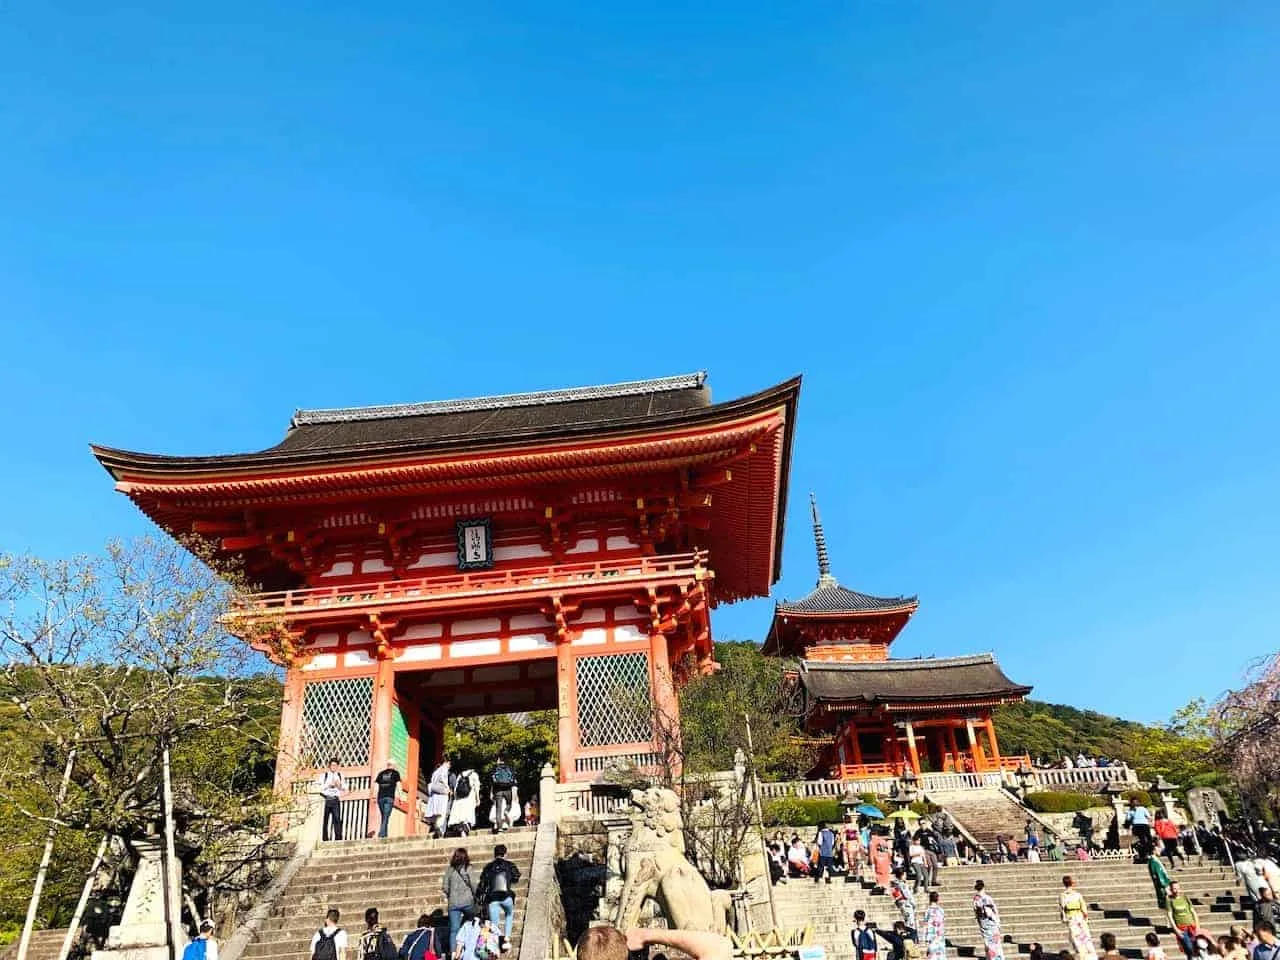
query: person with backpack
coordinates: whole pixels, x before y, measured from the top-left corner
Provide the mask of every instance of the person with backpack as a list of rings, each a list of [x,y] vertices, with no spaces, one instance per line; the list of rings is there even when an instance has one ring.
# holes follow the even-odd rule
[[[449,935],[446,953],[452,957],[458,942],[458,933],[464,921],[464,915],[474,915],[476,902],[475,887],[469,872],[469,856],[466,848],[458,847],[453,853],[442,877],[442,892],[445,899],[449,918]]]
[[[513,806],[513,791],[516,784],[515,772],[505,762],[503,757],[499,756],[491,776],[491,794],[495,812],[493,823],[493,832],[497,833],[507,830],[508,820],[514,821]]]
[[[190,942],[184,949],[181,960],[218,960],[218,943],[213,937],[213,923],[206,919],[200,923],[198,937]]]
[[[311,960],[348,960],[348,938],[345,930],[339,926],[340,914],[337,909],[329,909],[326,915],[324,924],[313,936],[311,943]]]
[[[398,951],[389,933],[379,922],[379,913],[377,908],[371,907],[365,910],[366,929],[360,939],[360,960],[398,960]]]
[[[501,953],[509,952],[515,910],[514,901],[514,887],[520,880],[520,869],[506,857],[507,849],[503,843],[494,847],[494,859],[484,867],[479,878],[477,896],[480,904],[487,912],[488,919],[498,934],[498,948]]]
[[[854,913],[855,924],[851,934],[851,939],[854,950],[854,960],[877,960],[878,947],[873,924],[868,924],[865,911],[857,908]]]
[[[418,919],[416,928],[407,934],[398,954],[399,960],[439,960],[435,952],[435,931],[431,916],[423,913]]]
[[[453,797],[447,820],[446,830],[457,829],[457,833],[462,836],[468,836],[476,824],[480,781],[478,774],[473,769],[465,769],[455,778]]]

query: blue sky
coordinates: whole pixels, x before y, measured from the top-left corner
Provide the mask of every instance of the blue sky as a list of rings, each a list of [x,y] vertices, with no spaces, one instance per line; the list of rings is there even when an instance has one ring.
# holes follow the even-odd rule
[[[428,399],[622,380],[706,368],[720,400],[804,373],[781,597],[804,594],[816,578],[804,499],[818,491],[838,577],[867,592],[921,594],[922,608],[895,648],[900,656],[991,651],[1040,697],[1153,721],[1233,683],[1249,659],[1277,646],[1273,615],[1280,573],[1278,410],[1280,195],[1277,186],[1280,8],[1272,3],[793,2],[441,4],[44,4],[14,0],[0,18],[0,372],[5,391],[0,547],[69,554],[147,528],[87,453],[88,441],[178,454],[256,449],[278,440],[293,408]],[[762,637],[772,600],[719,610],[719,638]]]

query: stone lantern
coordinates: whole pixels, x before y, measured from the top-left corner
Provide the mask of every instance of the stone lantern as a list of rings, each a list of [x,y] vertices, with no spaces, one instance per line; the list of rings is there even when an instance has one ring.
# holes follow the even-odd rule
[[[1016,769],[1015,773],[1017,784],[1018,794],[1021,800],[1025,800],[1035,782],[1035,771],[1023,760]]]
[[[1114,810],[1117,842],[1125,830],[1124,822],[1125,812],[1125,803],[1124,799],[1125,789],[1121,784],[1115,781],[1109,781],[1101,792],[1110,802]]]
[[[1178,789],[1178,785],[1168,782],[1162,775],[1151,785],[1151,789],[1155,791],[1167,817],[1173,820],[1175,806],[1173,794]]]
[[[908,765],[903,771],[898,783],[898,790],[895,799],[904,810],[919,798],[919,780],[914,771]]]
[[[861,798],[851,783],[846,788],[839,802],[842,813],[842,821],[847,822],[855,819],[854,813],[856,809],[862,802]]]

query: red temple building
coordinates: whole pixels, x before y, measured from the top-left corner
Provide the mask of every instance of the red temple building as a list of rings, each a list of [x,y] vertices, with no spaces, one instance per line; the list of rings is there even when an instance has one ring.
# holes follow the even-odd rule
[[[258,453],[192,457],[136,453],[96,446],[92,450],[122,492],[162,528],[178,537],[196,536],[236,563],[261,591],[245,599],[232,625],[286,670],[277,784],[284,791],[336,756],[354,788],[343,817],[357,828],[371,804],[369,776],[389,758],[398,760],[410,795],[393,819],[394,832],[414,832],[416,799],[441,751],[447,718],[557,709],[560,778],[586,781],[616,763],[651,768],[664,762],[654,716],[676,717],[675,690],[687,670],[714,671],[709,613],[719,603],[767,595],[779,576],[788,475],[799,379],[726,403],[712,404],[704,373],[608,386],[407,405],[297,411],[280,443]],[[783,620],[788,651],[800,634]],[[626,701],[644,701],[652,710],[623,709]]]
[[[990,653],[953,658],[889,659],[889,648],[918,607],[917,597],[876,597],[842,587],[831,574],[828,552],[816,502],[811,498],[819,577],[815,590],[796,602],[778,602],[763,653],[799,658],[798,668],[787,676],[788,697],[810,736],[831,741],[822,749],[816,773],[838,779],[899,776],[908,762],[914,773],[1013,769],[1028,758],[1001,756],[991,713],[994,706],[1023,700],[1032,688],[1012,683]]]

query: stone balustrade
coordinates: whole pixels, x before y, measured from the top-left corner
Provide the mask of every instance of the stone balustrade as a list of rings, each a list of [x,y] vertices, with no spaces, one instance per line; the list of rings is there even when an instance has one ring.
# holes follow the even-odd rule
[[[1032,789],[1077,792],[1098,792],[1108,784],[1113,782],[1138,788],[1140,784],[1134,771],[1126,765],[1114,765],[1106,767],[1094,767],[1063,769],[1034,769],[1034,780]]]

